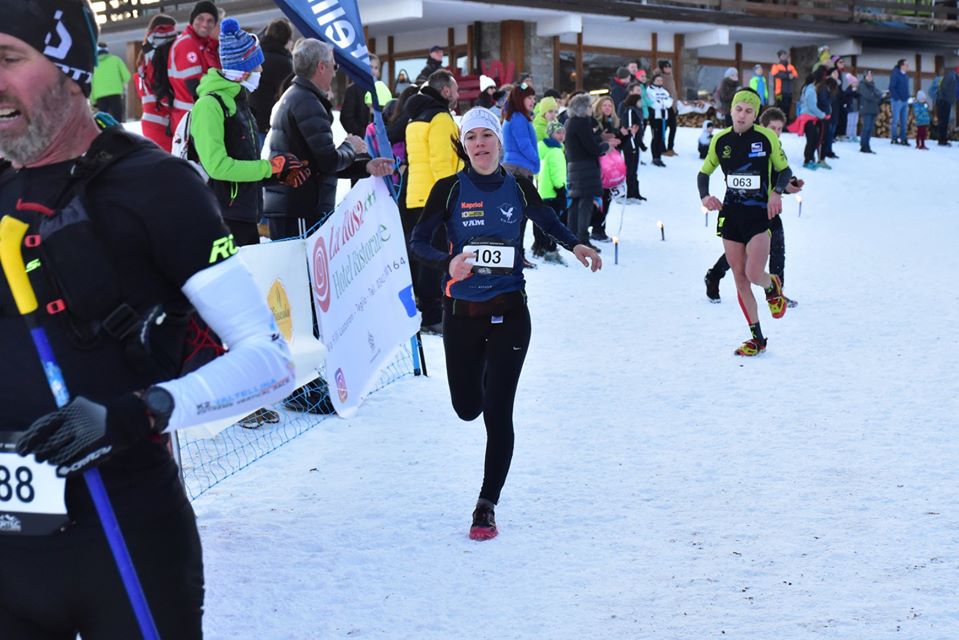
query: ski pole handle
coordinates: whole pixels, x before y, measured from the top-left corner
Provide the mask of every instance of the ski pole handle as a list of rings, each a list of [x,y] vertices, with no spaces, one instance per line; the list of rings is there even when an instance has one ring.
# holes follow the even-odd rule
[[[69,394],[61,371],[50,346],[45,332],[35,315],[39,305],[28,276],[22,254],[21,247],[29,225],[7,214],[0,221],[0,263],[19,312],[25,320],[36,348],[51,391],[59,408],[70,402]],[[83,476],[95,507],[142,634],[144,640],[159,640],[159,635],[151,612],[104,485],[98,470],[94,468],[84,472]]]

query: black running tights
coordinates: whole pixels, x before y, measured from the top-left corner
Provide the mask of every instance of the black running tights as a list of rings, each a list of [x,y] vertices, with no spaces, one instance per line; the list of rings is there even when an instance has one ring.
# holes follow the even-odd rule
[[[493,323],[490,316],[471,317],[452,315],[448,304],[444,314],[443,337],[449,386],[454,409],[461,420],[472,421],[482,413],[487,433],[483,484],[478,497],[497,504],[510,467],[514,444],[513,411],[515,395],[531,334],[530,316],[525,304],[504,315],[501,323]]]
[[[74,640],[79,632],[82,640],[124,640],[142,637],[105,537],[94,519],[89,525],[77,525],[52,539],[21,540],[8,543],[0,538],[0,635],[3,640]],[[200,541],[192,508],[185,504],[179,511],[156,521],[136,527],[123,526],[125,540],[162,639],[199,640],[202,636],[202,618],[204,583]]]

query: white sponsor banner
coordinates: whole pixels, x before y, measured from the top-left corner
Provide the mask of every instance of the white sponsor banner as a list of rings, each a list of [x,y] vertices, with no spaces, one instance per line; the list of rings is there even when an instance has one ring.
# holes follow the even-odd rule
[[[678,115],[683,115],[689,113],[707,113],[710,108],[713,108],[714,105],[703,101],[687,102],[679,100],[675,104]]]
[[[281,333],[289,345],[294,363],[297,388],[321,375],[326,351],[321,342],[314,336],[306,248],[306,240],[296,239],[241,247],[237,258],[242,260],[250,270],[257,288],[271,310]],[[243,416],[203,424],[189,429],[189,435],[197,437],[212,437]]]
[[[289,344],[295,367],[295,376],[297,389],[321,374],[326,351],[320,340],[314,336],[305,239],[295,239],[242,247],[239,254],[250,269],[256,284],[272,312],[282,335]]]
[[[395,349],[416,333],[421,323],[414,304],[408,257],[398,210],[382,179],[368,178],[359,182],[339,204],[324,225],[306,240],[310,266],[311,288],[323,343],[327,349],[326,377],[334,407],[340,417],[351,417],[376,382],[378,371]]]

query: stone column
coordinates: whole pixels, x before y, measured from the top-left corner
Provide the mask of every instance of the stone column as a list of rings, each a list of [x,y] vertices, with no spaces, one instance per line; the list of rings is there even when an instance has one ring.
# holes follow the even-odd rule
[[[526,70],[532,74],[537,95],[541,96],[545,90],[556,87],[555,83],[553,58],[554,54],[553,37],[543,37],[535,35],[536,27],[535,23],[526,22],[526,31],[525,61],[522,69],[518,69],[519,74]]]

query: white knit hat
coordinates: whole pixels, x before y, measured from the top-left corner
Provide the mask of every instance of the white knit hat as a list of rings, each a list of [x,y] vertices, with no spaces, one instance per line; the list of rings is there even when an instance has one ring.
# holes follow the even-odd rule
[[[496,82],[490,77],[485,75],[481,75],[479,79],[479,84],[480,92],[482,92],[489,88],[496,88]]]
[[[488,109],[481,107],[474,107],[465,113],[461,119],[460,124],[460,140],[465,146],[465,137],[468,132],[474,129],[481,128],[487,128],[494,132],[502,145],[503,139],[502,127],[498,118],[493,112]]]

